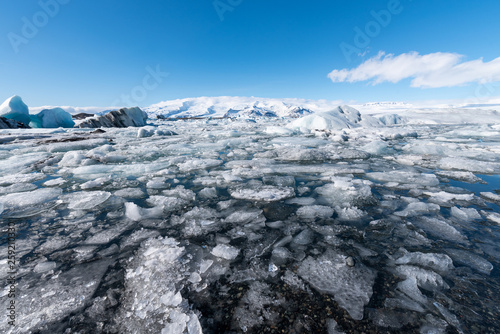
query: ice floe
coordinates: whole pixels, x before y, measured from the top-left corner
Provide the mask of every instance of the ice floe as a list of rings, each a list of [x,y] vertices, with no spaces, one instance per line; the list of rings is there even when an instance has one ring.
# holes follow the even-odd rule
[[[316,259],[309,257],[303,261],[298,270],[299,275],[316,289],[322,292],[332,294],[341,307],[347,310],[353,319],[359,320],[363,319],[364,307],[369,301],[373,292],[372,288],[374,283],[375,274],[372,270],[360,263],[354,267],[350,267],[346,264],[347,256],[329,251]]]

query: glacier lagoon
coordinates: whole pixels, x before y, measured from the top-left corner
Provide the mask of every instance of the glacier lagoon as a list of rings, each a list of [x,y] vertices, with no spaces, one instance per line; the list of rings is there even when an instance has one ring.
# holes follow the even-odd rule
[[[327,117],[298,121],[287,118],[270,117],[166,121],[154,120],[145,128],[105,129],[105,133],[93,133],[93,129],[54,129],[0,130],[0,205],[2,230],[14,225],[16,229],[16,327],[1,323],[7,333],[417,333],[495,333],[500,331],[499,239],[500,235],[500,123],[497,114],[466,114],[457,121],[445,113],[431,122],[400,122],[388,127],[350,112],[341,125]],[[2,268],[7,267],[8,241],[4,233],[0,243]],[[5,283],[0,304],[7,310],[9,286]],[[8,273],[2,270],[2,283],[7,281]]]

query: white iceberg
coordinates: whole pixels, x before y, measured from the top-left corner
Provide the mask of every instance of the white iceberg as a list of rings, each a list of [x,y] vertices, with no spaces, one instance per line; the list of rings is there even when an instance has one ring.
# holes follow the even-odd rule
[[[371,116],[362,116],[358,110],[346,105],[342,105],[330,111],[324,112],[319,112],[299,118],[290,123],[287,127],[293,130],[298,130],[305,133],[313,131],[331,131],[355,128],[358,128],[362,126],[373,127],[381,126],[382,124],[379,120]]]

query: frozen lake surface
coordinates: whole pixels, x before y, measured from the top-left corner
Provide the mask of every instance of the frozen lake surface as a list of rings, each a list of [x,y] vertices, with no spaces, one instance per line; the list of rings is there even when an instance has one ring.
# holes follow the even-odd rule
[[[16,227],[16,327],[9,326],[3,316],[0,331],[7,333],[408,333],[500,333],[500,125],[496,124],[421,124],[417,122],[389,127],[354,127],[346,130],[300,132],[288,126],[290,119],[261,118],[254,120],[223,120],[157,121],[145,128],[107,129],[105,133],[95,133],[90,129],[0,130],[0,217],[3,232],[11,224]],[[4,311],[8,307],[7,234],[3,233],[0,244],[2,288],[0,305]]]

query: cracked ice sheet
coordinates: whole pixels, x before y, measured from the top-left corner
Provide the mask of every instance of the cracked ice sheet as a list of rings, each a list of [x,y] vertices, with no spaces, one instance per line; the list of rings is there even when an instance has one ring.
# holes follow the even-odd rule
[[[16,327],[9,326],[6,333],[27,333],[43,328],[43,326],[52,322],[56,322],[61,321],[72,312],[76,312],[91,302],[91,298],[98,287],[103,276],[111,262],[108,260],[103,260],[87,264],[79,265],[57,276],[40,279],[39,275],[25,277],[19,281],[17,289],[20,292],[16,299],[16,309],[18,317],[16,320]],[[3,297],[0,304],[3,309],[6,309],[9,299]]]
[[[160,171],[169,167],[171,164],[168,159],[159,159],[156,161],[148,164],[144,163],[139,163],[127,165],[99,165],[83,166],[71,169],[67,171],[80,178],[90,180],[99,177],[105,177],[109,175],[116,174],[124,177],[129,176],[142,176],[146,174]]]
[[[10,156],[5,158],[0,159],[0,176],[5,177],[18,173],[31,172],[35,163],[42,161],[50,157],[50,154],[43,152],[33,152],[31,153],[22,154],[16,155],[8,155]]]
[[[181,134],[178,138],[167,138],[136,139],[137,130],[117,129],[110,129],[105,136],[113,136],[113,155],[126,156],[126,160],[120,162],[112,160],[112,156],[106,145],[97,146],[87,153],[87,149],[69,152],[68,159],[69,166],[63,166],[58,162],[66,153],[57,151],[55,164],[43,169],[34,179],[30,179],[31,174],[21,174],[19,178],[7,180],[8,176],[0,180],[15,181],[5,186],[22,183],[39,185],[41,179],[54,177],[60,171],[66,182],[64,188],[72,189],[70,193],[81,189],[83,180],[87,178],[92,181],[84,186],[96,185],[95,191],[108,191],[116,195],[132,198],[128,200],[142,209],[151,206],[162,208],[165,214],[165,208],[180,202],[171,197],[181,198],[189,203],[184,211],[192,210],[191,202],[200,197],[202,187],[217,187],[217,195],[224,197],[222,201],[227,202],[218,211],[226,211],[218,215],[206,207],[214,208],[218,197],[209,202],[208,197],[195,204],[199,211],[196,215],[180,211],[174,213],[181,217],[179,226],[171,225],[172,230],[178,230],[182,238],[191,239],[185,232],[186,225],[194,221],[200,233],[191,233],[203,242],[206,235],[215,235],[215,243],[208,245],[207,251],[220,244],[229,245],[230,239],[246,234],[251,235],[249,225],[266,219],[260,212],[267,203],[252,203],[229,199],[226,188],[230,189],[245,185],[246,181],[278,187],[287,186],[293,187],[299,196],[309,196],[288,199],[285,204],[292,206],[291,217],[281,222],[268,222],[270,226],[274,226],[272,232],[281,233],[286,230],[286,234],[275,238],[286,241],[273,250],[273,258],[281,258],[290,263],[300,266],[300,260],[308,256],[318,258],[315,242],[321,242],[322,237],[317,235],[306,240],[307,245],[300,245],[306,250],[299,256],[287,249],[295,247],[302,230],[298,225],[304,222],[300,219],[317,220],[329,219],[329,223],[335,224],[341,216],[341,211],[330,220],[332,210],[340,210],[335,206],[329,206],[318,198],[316,190],[328,184],[333,183],[339,174],[350,179],[363,178],[364,171],[390,171],[394,167],[396,171],[413,173],[416,183],[421,176],[429,173],[429,169],[425,169],[425,174],[419,174],[423,170],[419,167],[413,168],[399,165],[396,160],[388,159],[400,153],[400,144],[396,138],[399,133],[408,132],[400,129],[381,131],[370,129],[370,134],[349,132],[349,141],[340,144],[330,139],[322,139],[325,143],[318,143],[317,139],[311,138],[301,144],[301,136],[293,137],[293,145],[287,145],[288,137],[282,142],[271,143],[268,135],[262,136],[263,123],[277,125],[282,122],[264,122],[249,126],[239,121],[232,124],[228,121],[214,122],[178,123],[169,128]],[[29,251],[50,257],[52,251],[63,254],[78,246],[74,251],[82,255],[77,259],[88,259],[97,253],[104,254],[97,246],[90,248],[81,246],[85,241],[100,242],[115,242],[128,252],[134,252],[144,240],[160,236],[158,230],[131,231],[130,239],[124,234],[120,236],[118,230],[113,229],[112,224],[116,224],[123,216],[124,207],[123,202],[120,208],[114,207],[106,218],[98,217],[91,211],[86,213],[75,209],[70,212],[71,217],[57,217],[57,214],[64,215],[63,211],[51,210],[43,214],[45,220],[34,221],[36,233],[51,231],[50,218],[56,217],[55,223],[63,225],[57,231],[68,231],[70,235],[59,233],[50,238],[45,239],[39,237],[30,239]],[[431,203],[422,204],[428,199],[421,189],[406,196],[414,197],[415,202],[405,199],[385,183],[377,186],[372,196],[379,198],[379,190],[384,198],[383,214],[395,219],[394,211],[409,213],[405,217],[424,215],[444,221],[464,236],[469,236],[468,225],[463,225],[463,220],[470,220],[470,224],[484,224],[487,219],[495,219],[492,211],[481,211],[482,217],[474,208],[463,208],[461,202],[451,209],[452,219],[445,218],[441,215],[447,216],[448,209],[438,211],[437,207]],[[445,153],[455,158],[475,160],[471,157],[491,158],[495,148],[489,145],[490,155],[484,150],[479,150],[477,146],[482,144],[473,144],[465,138],[450,138],[446,132],[446,138],[436,139],[436,143],[442,143],[441,148],[446,149]],[[315,158],[324,154],[327,147],[331,147],[332,152],[340,154],[345,151],[347,156],[362,158],[356,150],[372,140],[380,140],[372,152],[379,154],[378,148],[383,150],[384,157],[373,157],[369,160],[357,161],[345,161],[331,160],[325,163],[319,160],[311,161],[303,161],[308,157]],[[222,161],[226,164],[215,168],[192,170],[193,178],[185,179],[177,170],[179,165],[187,162],[191,159],[213,159]],[[435,271],[442,275],[440,271],[445,268],[434,266],[436,258],[422,258],[419,254],[418,258],[404,258],[399,265],[409,265]],[[118,174],[128,181],[122,183],[118,175],[114,175],[110,183],[101,184],[97,182],[100,175],[79,175],[72,172],[74,167],[84,169],[103,168],[104,177],[107,173]],[[181,312],[172,314],[169,327],[164,323],[156,328],[159,332],[178,329],[189,323],[184,308]],[[426,241],[425,246],[418,242],[412,246],[410,251],[437,254],[444,250],[433,248],[445,241],[447,247],[455,247],[446,241],[437,240],[435,244]],[[207,255],[214,260],[201,260],[206,262],[200,273],[205,272],[223,272],[219,263],[232,262],[209,254]],[[436,169],[441,157],[415,156],[415,164],[425,168]],[[294,160],[301,160],[301,164],[290,162],[285,163],[275,161],[282,157],[286,147],[292,149],[296,146],[302,150]],[[445,171],[439,176],[464,180],[475,180],[472,172]],[[165,184],[172,188],[178,185],[183,188],[164,190],[162,185],[146,189],[145,184],[157,176],[165,178]],[[37,148],[33,145],[19,145],[14,154],[22,156],[39,149],[45,153],[49,145]],[[283,176],[296,176],[295,180],[296,184],[279,184],[268,180],[276,175]],[[441,191],[454,192],[441,184],[433,186],[418,186],[429,193],[437,194]],[[446,228],[439,223],[433,222],[429,225],[414,223],[421,228],[437,228],[436,231],[426,231],[430,237],[434,233],[440,239],[446,239],[439,236],[439,227]],[[450,278],[457,272],[464,272],[464,266],[473,268],[477,277],[481,272],[470,264],[455,262],[455,266],[463,268],[450,269]],[[248,245],[244,241],[237,245],[241,255],[233,264],[240,263],[240,259],[245,257],[252,244]],[[489,260],[497,267],[492,258],[478,251],[482,246],[476,246],[467,251]],[[227,223],[238,225],[234,232],[226,232],[219,228]],[[193,277],[191,283],[198,282],[195,269],[190,269],[185,273],[187,277]],[[372,216],[374,210],[383,207],[379,205],[374,207],[358,206]],[[163,298],[178,301],[177,289]],[[420,321],[427,321],[420,324],[433,323],[428,318],[429,314],[422,314]],[[204,136],[198,137],[192,135],[194,125]],[[90,222],[76,219],[72,216],[84,214],[83,218],[90,218]],[[39,266],[37,270],[54,266],[49,262],[40,262],[45,264]],[[178,145],[179,151],[164,149],[170,145]],[[310,144],[315,151],[308,152],[303,143]],[[335,246],[345,246],[341,238],[337,238]],[[454,298],[448,291],[442,291],[444,297]],[[434,298],[426,297],[421,293],[414,298],[423,297],[432,302]],[[31,271],[38,262],[33,261],[27,268]],[[418,129],[419,136],[427,134],[425,129]],[[471,145],[470,151],[458,152],[464,149],[465,145]],[[334,232],[323,234],[326,242],[328,236],[334,236]],[[475,285],[471,283],[471,290],[465,291],[473,295]],[[315,208],[308,207],[300,209],[299,205],[315,205]],[[114,250],[112,246],[101,244],[102,248]],[[183,295],[180,306],[187,302],[187,297]],[[407,138],[408,142],[413,143],[421,139]],[[495,231],[494,220],[487,226]],[[56,259],[58,270],[65,267]],[[457,147],[456,155],[450,153],[453,147]],[[230,167],[233,162],[244,167]],[[396,247],[405,246],[400,244],[395,238]],[[151,167],[151,172],[140,174],[147,169]],[[405,240],[411,240],[407,230]],[[128,173],[134,168],[139,166],[139,170]],[[416,278],[414,288],[419,291]],[[402,182],[413,182],[401,177]],[[98,218],[98,227],[92,224]],[[403,226],[395,228],[402,233]],[[32,166],[28,165],[25,171],[30,171]],[[77,239],[84,232],[82,241]],[[157,170],[156,162],[162,164]],[[470,237],[471,243],[475,241],[475,237]],[[314,228],[308,227],[316,232],[319,227]],[[439,313],[433,314],[441,320]],[[472,219],[486,219],[476,222]],[[418,312],[424,312],[421,305]],[[113,200],[118,196],[112,196],[109,201]],[[461,144],[455,146],[453,140]],[[414,228],[408,224],[413,234]],[[486,262],[483,270],[488,270]],[[482,275],[483,279],[488,279],[487,275]],[[153,212],[162,215],[160,210]],[[253,268],[244,271],[251,273]],[[142,145],[148,145],[146,151]],[[91,162],[95,165],[83,165]],[[384,150],[386,145],[391,150]],[[346,189],[339,188],[340,193]],[[343,150],[351,147],[351,151]],[[398,222],[406,220],[398,218]],[[8,156],[3,154],[0,159]],[[97,160],[89,161],[90,157]],[[256,180],[246,180],[252,177]],[[294,211],[299,216],[293,216]],[[437,180],[445,181],[441,177]],[[113,217],[110,224],[109,217]],[[58,171],[60,166],[65,167]],[[122,187],[128,189],[118,190]],[[190,156],[179,156],[185,154]],[[267,262],[265,266],[267,273]],[[342,147],[341,151],[337,146]]]
[[[38,214],[51,208],[58,204],[54,201],[62,194],[62,189],[44,188],[21,193],[13,193],[0,197],[0,214],[4,217],[15,217],[20,218],[27,217]]]

